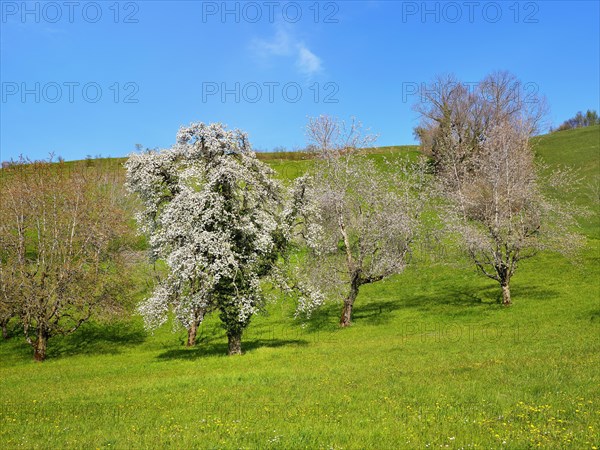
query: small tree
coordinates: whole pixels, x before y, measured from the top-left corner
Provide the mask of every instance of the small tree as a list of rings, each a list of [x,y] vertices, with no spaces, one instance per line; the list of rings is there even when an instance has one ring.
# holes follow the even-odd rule
[[[307,136],[318,156],[312,177],[307,180],[305,199],[306,207],[311,208],[305,216],[306,238],[310,251],[307,274],[304,284],[343,298],[343,308],[339,326],[345,327],[351,325],[352,311],[361,286],[381,280],[388,276],[402,272],[408,261],[411,246],[419,226],[419,216],[424,202],[419,190],[424,187],[423,166],[403,167],[399,165],[390,165],[379,169],[372,160],[360,153],[359,149],[373,143],[374,137],[362,135],[360,123],[354,122],[348,128],[335,118],[323,116],[310,120],[307,129]]]
[[[541,250],[551,250],[570,255],[582,245],[582,238],[572,231],[576,225],[573,208],[568,205],[560,204],[543,194],[543,180],[536,169],[533,152],[530,147],[528,126],[522,127],[508,121],[503,121],[489,128],[477,159],[472,162],[472,171],[462,171],[460,177],[446,175],[459,172],[460,160],[446,158],[447,168],[440,180],[445,196],[449,201],[444,217],[451,230],[457,232],[468,254],[482,274],[498,282],[502,290],[502,303],[507,306],[511,304],[510,281],[521,260],[532,257]],[[569,188],[564,172],[555,172],[548,180],[550,185]]]
[[[97,311],[117,307],[122,291],[120,263],[121,240],[126,228],[123,213],[118,203],[118,191],[111,173],[81,165],[73,167],[41,161],[31,162],[22,159],[2,175],[0,211],[0,298],[6,311],[19,313],[27,341],[34,349],[34,358],[38,361],[45,360],[48,339],[57,334],[67,334],[75,331]]]
[[[264,304],[260,279],[270,273],[276,261],[282,234],[277,222],[279,207],[279,186],[272,178],[273,171],[257,159],[245,134],[238,130],[228,131],[220,124],[194,123],[179,130],[176,144],[171,149],[131,155],[126,164],[128,187],[140,196],[145,208],[138,218],[142,231],[148,234],[154,258],[164,258],[169,268],[169,276],[158,285],[152,296],[140,305],[140,310],[149,327],[156,327],[166,321],[169,308],[173,305],[177,319],[188,329],[188,345],[194,344],[197,327],[207,312],[217,310],[227,333],[230,354],[241,354],[241,338],[252,317]]]

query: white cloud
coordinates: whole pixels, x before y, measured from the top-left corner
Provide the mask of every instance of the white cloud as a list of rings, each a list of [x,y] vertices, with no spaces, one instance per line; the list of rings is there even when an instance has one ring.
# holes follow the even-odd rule
[[[290,54],[291,47],[289,34],[281,28],[277,30],[275,37],[271,40],[255,39],[252,44],[253,49],[260,57],[265,58],[273,56],[286,56]]]
[[[279,26],[273,38],[269,40],[255,39],[251,42],[251,47],[256,56],[262,60],[269,60],[273,58],[279,58],[283,57],[295,59],[295,65],[298,71],[305,75],[309,76],[317,73],[322,70],[322,60],[306,46],[304,42],[299,41],[294,38],[290,32]]]
[[[321,71],[321,59],[312,52],[302,44],[298,44],[298,56],[296,61],[296,65],[303,74],[311,75]]]

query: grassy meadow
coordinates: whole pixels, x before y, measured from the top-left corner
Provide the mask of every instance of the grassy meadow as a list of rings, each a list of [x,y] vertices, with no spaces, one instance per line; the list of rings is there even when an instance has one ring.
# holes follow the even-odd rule
[[[579,261],[574,263],[550,252],[522,262],[511,283],[514,305],[508,309],[498,304],[500,290],[496,283],[479,275],[466,259],[446,248],[425,262],[417,258],[403,274],[362,288],[354,309],[353,326],[342,330],[337,326],[341,305],[328,304],[307,321],[293,319],[293,304],[276,302],[252,322],[243,337],[243,357],[226,357],[227,339],[215,316],[204,321],[196,348],[184,348],[185,331],[168,324],[151,334],[145,331],[140,317],[111,324],[89,323],[72,336],[50,339],[48,361],[34,364],[31,353],[20,334],[0,343],[0,448],[271,448],[275,449],[434,448],[600,448],[600,236],[597,201],[590,193],[600,174],[600,130],[599,126],[545,135],[536,139],[537,156],[552,167],[562,164],[580,169],[582,186],[567,198],[594,211],[580,222],[588,241]],[[311,162],[298,155],[272,154],[260,155],[284,180],[299,176]],[[397,147],[372,150],[373,157],[415,155],[416,147]],[[148,269],[139,267],[139,299],[150,290]]]

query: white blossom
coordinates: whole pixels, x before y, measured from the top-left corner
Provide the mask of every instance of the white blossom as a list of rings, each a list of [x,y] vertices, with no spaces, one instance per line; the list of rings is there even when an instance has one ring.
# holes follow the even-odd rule
[[[280,185],[272,178],[273,170],[258,160],[251,149],[246,135],[238,130],[229,131],[221,124],[193,123],[177,132],[177,143],[170,149],[130,155],[127,164],[127,187],[141,198],[144,210],[137,216],[142,232],[149,234],[149,243],[155,257],[166,261],[170,274],[156,289],[153,295],[142,303],[139,308],[149,327],[159,326],[165,321],[171,305],[179,322],[186,326],[197,311],[219,309],[224,317],[244,328],[264,303],[259,278],[268,274],[276,258],[275,234],[289,235],[285,221],[279,223]]]
[[[309,313],[327,298],[344,299],[344,310],[340,324],[345,327],[350,324],[351,311],[361,285],[376,282],[404,270],[410,256],[412,243],[420,226],[420,215],[427,200],[425,167],[423,162],[408,165],[401,163],[378,167],[372,159],[362,153],[360,149],[372,144],[374,136],[362,136],[360,123],[355,121],[348,127],[335,118],[322,116],[309,120],[307,134],[316,158],[313,174],[300,180],[296,188],[302,191],[302,236],[310,253],[301,262],[300,280],[297,284],[304,293],[298,300],[298,314]]]

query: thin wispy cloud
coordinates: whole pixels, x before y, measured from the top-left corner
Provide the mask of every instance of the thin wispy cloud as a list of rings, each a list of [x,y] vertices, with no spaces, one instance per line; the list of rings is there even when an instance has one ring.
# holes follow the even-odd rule
[[[302,44],[298,44],[298,55],[296,65],[301,72],[307,75],[312,75],[321,71],[321,59],[306,47]]]
[[[255,55],[263,61],[269,61],[276,58],[284,58],[293,59],[297,70],[304,75],[311,76],[322,70],[322,60],[312,51],[307,46],[304,42],[298,40],[287,30],[279,26],[275,34],[272,39],[254,39],[251,44],[251,48]]]
[[[255,39],[252,44],[253,48],[258,55],[263,58],[268,58],[274,56],[289,56],[291,52],[292,47],[289,34],[280,28],[277,31],[273,39],[269,40]]]

